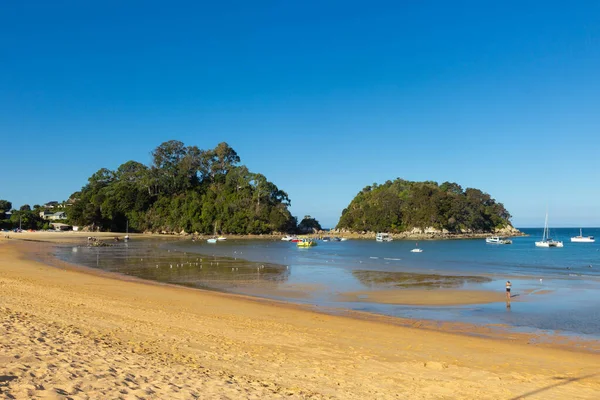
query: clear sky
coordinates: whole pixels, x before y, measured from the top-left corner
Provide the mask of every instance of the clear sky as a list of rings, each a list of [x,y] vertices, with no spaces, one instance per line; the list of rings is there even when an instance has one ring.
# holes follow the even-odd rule
[[[262,173],[290,195],[294,216],[314,215],[325,227],[335,226],[342,210],[364,186],[392,179],[450,181],[484,190],[508,207],[516,226],[542,226],[547,206],[552,226],[600,226],[600,195],[598,159],[600,148],[600,1],[557,2],[553,1],[226,1],[21,1],[0,2],[0,199],[10,199],[15,206],[67,199],[100,167],[114,168],[131,159],[149,164],[152,149],[171,138],[208,150],[223,140],[232,146],[252,171]]]

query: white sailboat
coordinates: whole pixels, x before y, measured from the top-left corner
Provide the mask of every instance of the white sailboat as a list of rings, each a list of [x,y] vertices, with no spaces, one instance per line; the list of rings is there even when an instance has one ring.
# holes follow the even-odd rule
[[[580,234],[579,236],[571,237],[571,242],[586,243],[593,243],[596,241],[595,240],[594,236],[588,236],[584,237],[582,234],[582,230],[580,227]]]
[[[419,253],[423,252],[423,250],[419,248],[418,247],[418,243],[416,243],[416,247],[410,251],[414,253]]]
[[[536,247],[543,247],[547,248],[554,247],[563,247],[563,242],[554,240],[549,237],[548,218],[548,213],[546,213],[545,224],[544,230],[543,233],[543,237],[541,241],[536,241],[535,244]]]

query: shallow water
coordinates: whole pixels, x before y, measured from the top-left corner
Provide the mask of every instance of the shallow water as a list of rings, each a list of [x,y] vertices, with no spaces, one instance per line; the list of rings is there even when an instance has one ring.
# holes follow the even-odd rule
[[[530,237],[515,238],[512,245],[489,245],[483,240],[460,240],[378,243],[373,240],[350,240],[343,242],[319,242],[318,246],[301,250],[292,243],[264,240],[248,240],[228,241],[211,244],[201,241],[181,240],[169,241],[139,240],[102,248],[64,246],[57,249],[58,258],[83,265],[159,281],[330,307],[341,307],[402,317],[487,324],[505,324],[524,330],[546,330],[600,338],[600,247],[598,243],[588,244],[569,243],[567,238],[579,234],[579,229],[554,231],[555,239],[565,240],[565,247],[561,249],[541,249],[533,246],[542,230],[524,230]],[[456,288],[483,289],[503,291],[506,278],[513,283],[513,301],[509,309],[504,303],[441,307],[405,306],[357,302],[340,302],[337,295],[343,292],[388,288]],[[584,235],[599,235],[599,229],[585,229]],[[423,253],[410,253],[417,244]]]

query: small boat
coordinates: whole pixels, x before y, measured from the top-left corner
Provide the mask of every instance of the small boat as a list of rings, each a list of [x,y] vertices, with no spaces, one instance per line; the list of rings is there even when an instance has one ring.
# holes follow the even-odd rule
[[[297,246],[300,247],[312,247],[317,245],[317,242],[313,239],[301,239],[301,240],[297,242]]]
[[[543,233],[543,237],[541,241],[536,241],[535,244],[536,247],[552,248],[554,247],[558,248],[562,248],[563,246],[563,242],[554,240],[549,237],[548,219],[548,215],[546,212],[545,225]]]
[[[346,241],[349,239],[347,238],[344,237],[340,238],[340,241]]]
[[[594,236],[588,236],[584,237],[582,234],[582,229],[580,229],[580,234],[579,236],[571,237],[571,242],[584,243],[593,243],[596,241],[595,240]]]
[[[377,233],[376,236],[376,241],[379,242],[391,242],[393,239],[390,234],[386,233]]]
[[[493,236],[485,239],[486,243],[491,244],[512,244],[512,240],[506,239],[504,239],[498,236]]]
[[[206,240],[208,241],[206,242],[211,243],[217,243],[217,238],[211,238]]]
[[[287,235],[285,236],[280,240],[290,242],[294,240],[295,238],[298,239],[296,238],[298,237],[294,236]]]
[[[335,237],[334,236],[333,241],[338,242],[342,241],[341,240],[341,238],[337,237]]]
[[[223,236],[220,236],[216,239],[219,241],[225,241],[226,239],[227,238]]]
[[[322,241],[327,242],[331,241],[331,238],[328,236],[325,237],[324,238],[323,236]]]
[[[416,253],[422,253],[423,251],[423,250],[419,248],[415,248],[411,250],[411,252]]]

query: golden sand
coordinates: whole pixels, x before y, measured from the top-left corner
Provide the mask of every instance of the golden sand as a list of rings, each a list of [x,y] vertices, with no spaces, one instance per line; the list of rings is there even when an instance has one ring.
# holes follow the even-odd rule
[[[515,334],[503,340],[396,325],[393,318],[353,318],[323,314],[287,304],[213,292],[116,279],[108,274],[89,274],[70,268],[57,268],[29,260],[27,256],[37,244],[0,239],[0,398],[147,399],[278,399],[283,398],[392,399],[597,399],[600,392],[600,356],[595,353],[563,349],[552,345],[536,344],[525,336]]]

